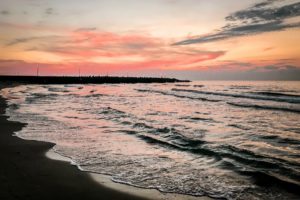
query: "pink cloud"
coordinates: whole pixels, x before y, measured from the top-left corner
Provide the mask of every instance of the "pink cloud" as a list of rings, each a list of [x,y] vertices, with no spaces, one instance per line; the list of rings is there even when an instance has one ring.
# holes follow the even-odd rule
[[[127,34],[119,34],[108,32],[103,32],[92,29],[78,29],[80,30],[67,32],[67,35],[34,37],[17,39],[10,42],[11,47],[12,46],[21,44],[26,47],[25,51],[45,52],[59,56],[65,61],[55,64],[50,64],[44,63],[44,72],[48,74],[63,73],[71,73],[79,68],[86,69],[86,73],[100,73],[108,71],[145,70],[146,69],[166,69],[175,70],[206,61],[210,60],[214,60],[224,55],[226,51],[208,51],[194,47],[171,46],[169,42],[161,38],[153,37],[149,35],[141,35],[129,33]],[[25,61],[13,62],[6,62],[0,62],[0,73],[14,73],[18,72],[31,73],[35,67],[35,63],[26,63]]]
[[[181,61],[182,57],[176,60],[154,60],[142,62],[115,63],[113,64],[89,62],[70,62],[50,64],[44,63],[31,63],[20,60],[0,60],[0,74],[15,75],[36,75],[37,64],[39,65],[40,71],[40,75],[78,75],[78,70],[81,70],[82,75],[102,75],[118,73],[125,74],[128,72],[143,72],[151,70],[166,71],[202,71],[203,73],[208,72],[222,72],[227,73],[246,72],[265,73],[277,71],[280,72],[292,72],[293,70],[299,73],[300,67],[300,62],[296,60],[266,60],[258,62],[248,62],[224,61],[217,64],[208,66],[206,65],[200,65],[196,67],[187,68],[171,67],[195,61],[193,59],[189,60]]]

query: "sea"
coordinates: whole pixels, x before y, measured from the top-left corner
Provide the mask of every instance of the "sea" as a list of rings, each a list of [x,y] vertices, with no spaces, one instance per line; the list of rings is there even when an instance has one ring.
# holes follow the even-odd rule
[[[6,111],[11,120],[26,123],[25,127],[15,135],[24,139],[50,142],[55,144],[53,151],[72,160],[81,170],[110,176],[112,181],[137,187],[156,189],[162,192],[183,194],[197,196],[207,196],[218,199],[279,199],[300,199],[300,82],[282,81],[195,81],[183,83],[145,84],[33,85],[20,85],[2,90],[1,94],[7,98],[9,106]]]

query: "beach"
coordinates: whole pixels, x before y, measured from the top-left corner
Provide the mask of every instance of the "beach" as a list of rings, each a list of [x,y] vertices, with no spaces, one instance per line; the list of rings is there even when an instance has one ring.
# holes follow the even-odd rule
[[[0,0],[0,27],[0,200],[15,199],[49,199],[160,200],[300,200],[300,0],[211,1],[207,0],[154,0],[148,1],[130,0],[114,1],[100,0],[83,2],[79,0],[66,1],[10,0]]]
[[[7,106],[4,98],[0,97],[0,155],[1,160],[0,181],[1,186],[0,195],[0,199],[85,199],[139,199],[139,200],[147,198],[137,197],[107,188],[92,180],[88,173],[80,171],[75,167],[64,161],[51,160],[45,157],[45,153],[52,148],[54,144],[43,142],[24,140],[14,136],[12,136],[15,131],[18,131],[26,125],[18,122],[7,121],[8,116],[4,116],[5,110]]]
[[[7,107],[6,99],[0,96],[0,159],[2,160],[0,170],[0,199],[6,200],[13,199],[82,199],[129,200],[162,199],[166,200],[170,199],[199,200],[208,200],[208,197],[197,197],[185,195],[162,193],[153,189],[146,189],[138,188],[122,184],[112,182],[109,176],[98,174],[80,171],[75,165],[71,165],[69,160],[50,151],[55,144],[46,142],[28,140],[24,140],[14,135],[14,133],[21,130],[27,124],[8,120],[9,116],[5,116],[5,111]],[[1,85],[0,90],[7,86]],[[8,87],[12,87],[10,84]]]
[[[43,85],[28,84],[8,85],[1,90],[1,131],[1,159],[5,161],[1,166],[1,199],[128,199],[183,200],[226,199],[234,200],[243,199],[298,199],[299,178],[298,161],[299,127],[297,123],[300,100],[298,82],[198,82],[179,84],[174,83],[162,84],[71,84],[61,85],[57,84]],[[273,123],[280,116],[280,121]]]

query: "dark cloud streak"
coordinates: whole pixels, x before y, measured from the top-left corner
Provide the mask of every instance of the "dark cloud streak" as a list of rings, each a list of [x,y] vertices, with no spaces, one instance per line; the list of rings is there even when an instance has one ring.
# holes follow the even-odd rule
[[[261,22],[277,20],[281,20],[287,18],[298,16],[300,15],[300,3],[296,3],[292,4],[286,5],[280,7],[270,8],[266,8],[265,6],[261,6],[257,7],[257,4],[252,7],[252,8],[245,10],[239,11],[228,16],[225,19],[229,21],[235,21],[252,20],[253,23]]]
[[[52,8],[47,8],[45,11],[46,14],[48,15],[52,15],[54,11],[54,9]]]
[[[3,15],[9,15],[11,13],[7,10],[2,10],[1,12],[0,10],[0,14]]]
[[[87,31],[87,32],[91,31],[95,31],[98,29],[95,27],[86,27],[84,28],[79,28],[74,31],[75,32],[83,32]]]
[[[12,40],[5,45],[8,46],[12,46],[20,44],[29,42],[34,40],[38,40],[48,42],[49,40],[65,38],[63,36],[51,35],[47,36],[33,37],[31,37],[17,38],[13,40]]]
[[[172,45],[185,45],[197,43],[201,43],[212,42],[227,39],[234,37],[252,35],[267,32],[280,31],[293,28],[300,28],[300,22],[288,23],[285,20],[292,17],[300,17],[300,3],[296,3],[281,5],[277,3],[282,1],[276,0],[269,0],[254,5],[247,9],[236,12],[226,17],[225,19],[228,23],[217,32],[206,35],[199,37],[178,42]]]

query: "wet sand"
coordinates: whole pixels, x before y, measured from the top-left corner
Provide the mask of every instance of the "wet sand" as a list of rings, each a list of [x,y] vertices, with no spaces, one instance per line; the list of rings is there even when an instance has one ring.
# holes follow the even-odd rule
[[[0,96],[0,157],[1,161],[0,170],[0,199],[4,200],[9,199],[81,199],[104,199],[141,200],[147,198],[138,197],[102,186],[91,178],[89,174],[81,171],[68,163],[63,161],[51,160],[45,157],[45,153],[52,148],[54,144],[43,142],[24,140],[14,136],[12,134],[26,125],[18,122],[7,121],[8,116],[4,116],[6,105],[6,101]]]

